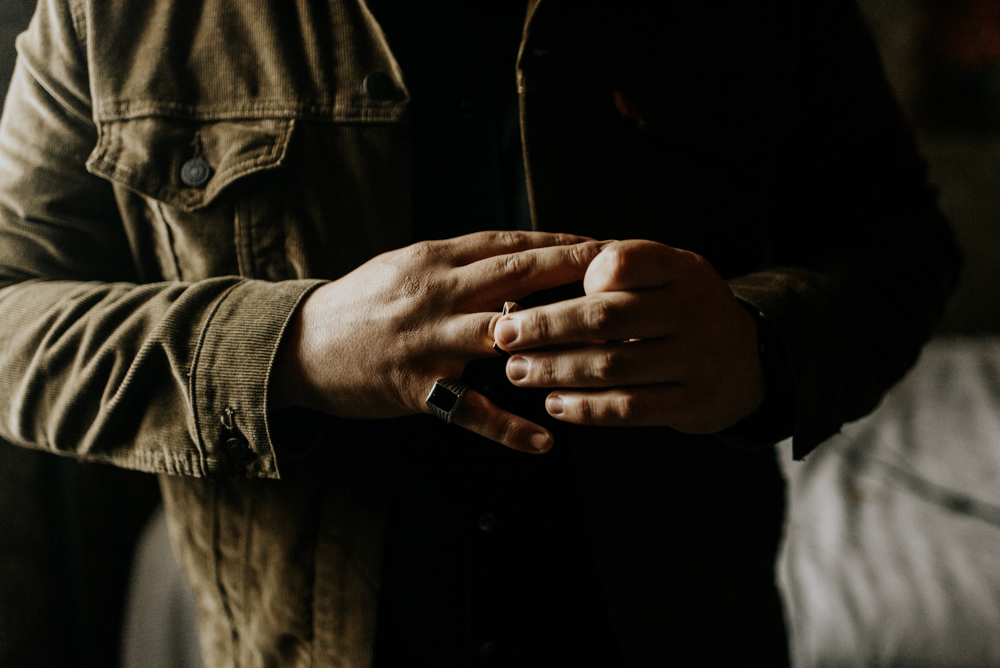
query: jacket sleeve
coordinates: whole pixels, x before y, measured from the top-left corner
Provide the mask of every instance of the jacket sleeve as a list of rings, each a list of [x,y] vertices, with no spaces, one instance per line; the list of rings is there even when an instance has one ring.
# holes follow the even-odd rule
[[[198,476],[224,472],[277,478],[278,470],[266,417],[268,375],[282,333],[298,302],[318,281],[265,282],[226,276],[194,283],[141,283],[112,187],[84,166],[98,136],[91,112],[84,23],[60,0],[41,0],[29,30],[18,39],[19,58],[0,125],[0,436],[14,443],[139,470]]]
[[[775,327],[783,345],[795,387],[794,454],[798,459],[838,430],[843,422],[858,419],[875,408],[885,391],[911,367],[929,336],[957,279],[960,258],[951,229],[937,209],[935,192],[927,183],[926,168],[880,68],[877,50],[853,1],[824,0],[805,4],[798,70],[803,122],[797,129],[797,149],[791,160],[771,267],[730,281],[736,296],[759,309]]]

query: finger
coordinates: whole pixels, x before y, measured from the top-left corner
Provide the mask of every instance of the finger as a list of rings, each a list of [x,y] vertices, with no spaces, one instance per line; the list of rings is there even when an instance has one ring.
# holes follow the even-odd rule
[[[468,307],[478,310],[495,308],[505,301],[515,301],[538,291],[582,280],[590,263],[599,254],[602,243],[591,241],[563,246],[552,246],[492,257],[480,260],[460,269],[460,290],[471,297]]]
[[[710,389],[698,391],[687,385],[671,384],[630,387],[588,392],[559,390],[548,395],[545,406],[548,413],[559,420],[583,425],[604,426],[668,426],[685,433],[700,434],[716,433],[734,424],[754,411],[761,401],[762,395],[748,396],[746,401],[715,401]]]
[[[645,240],[628,240],[613,242],[605,246],[588,268],[584,281],[584,289],[587,294],[615,291],[644,290],[662,287],[670,283],[678,277],[688,275],[706,260],[696,254],[659,243]]]
[[[585,341],[623,340],[637,338],[661,338],[673,332],[677,325],[673,304],[674,294],[668,289],[640,292],[615,292],[595,294],[516,312],[503,317],[495,324],[496,341],[501,348],[510,351]]]
[[[668,339],[652,339],[640,341],[592,345],[555,352],[547,351],[513,355],[507,362],[507,377],[518,387],[565,387],[592,388],[645,385],[679,381],[687,377],[688,360],[671,353],[672,342]]]
[[[458,315],[449,318],[437,334],[438,349],[462,358],[467,361],[472,359],[495,356],[498,354],[494,348],[494,331],[496,322],[500,319],[501,313],[478,312]]]
[[[554,440],[552,434],[547,430],[523,418],[502,410],[478,392],[468,390],[454,415],[453,422],[475,433],[512,449],[532,454],[543,454],[552,447]]]
[[[653,386],[618,388],[592,392],[564,391],[553,392],[547,397],[545,406],[548,413],[559,420],[583,425],[606,426],[671,426],[678,421],[684,422],[685,405],[684,396],[687,388],[679,384],[663,384]]]
[[[588,237],[568,234],[528,231],[509,230],[505,231],[483,231],[448,239],[428,242],[428,245],[436,250],[451,256],[454,266],[463,266],[490,257],[546,247],[571,245],[590,240]]]

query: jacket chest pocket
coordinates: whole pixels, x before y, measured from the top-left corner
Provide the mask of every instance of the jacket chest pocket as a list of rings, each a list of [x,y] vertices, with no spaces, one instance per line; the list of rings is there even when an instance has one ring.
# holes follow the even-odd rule
[[[205,122],[152,118],[102,123],[99,143],[88,161],[88,169],[114,183],[123,219],[145,281],[174,280],[192,282],[218,276],[236,275],[265,280],[340,277],[376,255],[410,242],[408,129],[400,113],[395,119],[346,122],[309,119],[273,119]]]
[[[241,187],[252,175],[277,168],[283,161],[295,124],[294,119],[270,119],[208,122],[156,117],[101,123],[99,140],[87,163],[88,170],[111,181],[115,187],[125,223],[140,265],[158,265],[161,279],[195,281],[214,276],[237,274],[273,280],[285,279],[283,243],[278,232],[265,235],[248,228],[246,188]],[[266,189],[268,179],[254,181]],[[265,200],[269,193],[256,193]]]

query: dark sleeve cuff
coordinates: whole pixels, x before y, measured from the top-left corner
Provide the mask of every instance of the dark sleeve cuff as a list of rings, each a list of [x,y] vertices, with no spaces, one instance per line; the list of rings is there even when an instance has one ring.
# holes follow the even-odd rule
[[[783,345],[774,327],[756,307],[740,300],[741,304],[754,319],[757,328],[758,348],[765,381],[765,397],[760,407],[753,413],[734,425],[716,434],[717,438],[735,447],[748,448],[761,448],[770,446],[792,435],[795,415],[795,399],[794,382]]]
[[[338,419],[333,416],[311,409],[295,407],[286,407],[269,412],[270,437],[275,449],[279,470],[282,462],[294,461],[306,455],[328,436],[333,424]]]

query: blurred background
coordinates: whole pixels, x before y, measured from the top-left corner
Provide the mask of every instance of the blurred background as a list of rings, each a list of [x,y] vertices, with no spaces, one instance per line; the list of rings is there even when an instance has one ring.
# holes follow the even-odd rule
[[[159,499],[154,478],[97,465],[86,465],[0,443],[0,666],[117,666],[124,603],[132,553],[139,533]],[[881,49],[885,68],[929,162],[932,180],[940,189],[941,206],[953,223],[966,256],[965,273],[942,322],[935,350],[948,358],[957,348],[975,368],[988,371],[987,384],[997,369],[981,361],[1000,356],[991,343],[1000,330],[1000,47],[1000,0],[859,0]],[[835,659],[825,660],[825,643],[835,645],[882,637],[870,628],[854,629],[855,636],[817,636],[802,624],[817,609],[831,609],[830,599],[817,598],[825,585],[795,574],[805,568],[820,568],[817,552],[830,553],[830,541],[815,532],[828,530],[869,562],[879,562],[888,548],[880,543],[859,547],[858,529],[816,520],[816,515],[838,507],[856,508],[879,496],[870,492],[893,485],[916,511],[906,522],[947,532],[953,516],[978,517],[971,530],[981,545],[1000,539],[1000,509],[969,493],[969,486],[958,478],[947,487],[934,482],[935,470],[872,474],[872,468],[860,470],[848,444],[828,448],[830,455],[806,460],[810,468],[791,470],[793,503],[803,497],[793,516],[782,568],[786,596],[799,625],[798,665],[840,665]],[[33,9],[32,0],[0,0],[0,91],[5,91],[13,68],[15,36],[26,27]],[[842,665],[953,665],[945,660],[886,659],[899,649],[894,646],[871,651],[872,659]],[[993,665],[1000,654],[996,639],[959,639],[990,646],[956,661],[955,665]],[[880,607],[855,591],[845,605],[857,628],[860,618],[878,621]],[[993,457],[1000,434],[986,429],[984,457]],[[985,621],[985,629],[1000,627],[1000,612],[990,607],[982,614],[999,616]],[[824,486],[817,481],[846,478],[847,483]],[[858,586],[879,592],[879,586],[868,581]],[[822,596],[844,598],[843,592],[830,590]],[[949,386],[933,383],[930,395]]]
[[[858,0],[880,47],[885,70],[913,127],[930,166],[932,181],[939,187],[941,207],[954,224],[966,259],[965,271],[957,292],[953,296],[940,328],[942,335],[1000,333],[1000,200],[998,193],[1000,170],[1000,0]]]

